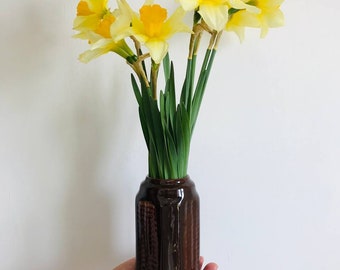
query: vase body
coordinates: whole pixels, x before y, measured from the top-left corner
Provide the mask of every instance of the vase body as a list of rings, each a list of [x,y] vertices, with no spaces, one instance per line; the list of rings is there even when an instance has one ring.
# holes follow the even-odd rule
[[[136,197],[136,270],[199,270],[199,198],[193,182],[188,176],[181,179],[170,180],[146,178],[141,184],[139,191]]]

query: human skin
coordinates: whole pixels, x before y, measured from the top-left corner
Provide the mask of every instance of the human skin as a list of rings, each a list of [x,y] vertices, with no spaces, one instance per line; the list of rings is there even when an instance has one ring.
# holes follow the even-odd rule
[[[135,258],[132,258],[128,260],[119,265],[112,270],[135,270],[135,266],[136,262]],[[218,268],[217,264],[215,263],[208,263],[204,268],[203,270],[217,270]],[[204,257],[200,257],[200,268],[202,268],[204,259],[202,258]]]

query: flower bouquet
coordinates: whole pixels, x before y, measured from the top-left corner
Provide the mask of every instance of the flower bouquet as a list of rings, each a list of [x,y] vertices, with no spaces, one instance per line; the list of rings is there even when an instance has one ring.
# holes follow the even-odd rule
[[[207,83],[219,42],[224,32],[235,32],[242,42],[246,27],[261,28],[261,37],[266,36],[269,28],[283,25],[284,18],[280,8],[283,0],[178,0],[174,2],[177,7],[172,14],[168,14],[168,10],[160,5],[148,0],[141,6],[138,12],[134,11],[125,0],[117,0],[117,8],[112,10],[107,5],[108,0],[81,0],[78,5],[73,27],[78,33],[74,36],[88,41],[90,48],[79,56],[79,60],[86,63],[106,53],[113,52],[123,58],[133,71],[131,78],[132,88],[138,104],[140,121],[148,151],[148,176],[142,184],[136,198],[136,221],[137,269],[155,270],[160,269],[199,269],[199,199],[193,183],[187,173],[191,140]],[[176,95],[175,70],[169,56],[169,39],[179,33],[188,33],[186,71],[181,90]],[[209,35],[210,39],[199,65],[196,65],[202,35]],[[162,67],[165,84],[160,91],[158,85],[159,72]],[[190,26],[184,23],[184,16],[192,16],[192,22]]]

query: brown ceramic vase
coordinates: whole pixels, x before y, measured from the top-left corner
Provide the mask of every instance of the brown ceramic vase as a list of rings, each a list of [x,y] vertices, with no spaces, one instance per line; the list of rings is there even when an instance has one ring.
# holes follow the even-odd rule
[[[136,197],[136,260],[137,258],[136,270],[199,270],[199,197],[196,191],[193,181],[187,176],[186,178],[170,180],[146,178],[141,184],[140,189]]]

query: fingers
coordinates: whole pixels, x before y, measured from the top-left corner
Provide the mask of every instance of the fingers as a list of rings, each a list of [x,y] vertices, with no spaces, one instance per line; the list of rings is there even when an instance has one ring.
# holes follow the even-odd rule
[[[211,263],[207,264],[204,268],[204,270],[217,270],[218,269],[218,265],[214,263]]]
[[[218,269],[218,265],[215,263],[208,263],[204,268],[203,270],[216,270]],[[203,264],[204,260],[205,259],[201,256],[200,255],[199,261],[200,269],[202,269]]]
[[[204,260],[205,259],[201,256],[200,255],[199,261],[200,269],[202,269],[203,264]]]
[[[135,258],[133,258],[126,261],[113,269],[114,270],[135,270],[136,261]],[[218,268],[217,264],[213,263],[210,263],[206,265],[203,270],[217,270]],[[204,260],[205,259],[201,256],[199,259],[200,269],[202,269],[203,264]]]
[[[135,266],[136,262],[135,258],[132,258],[127,261],[126,261],[113,269],[114,270],[135,270]]]

